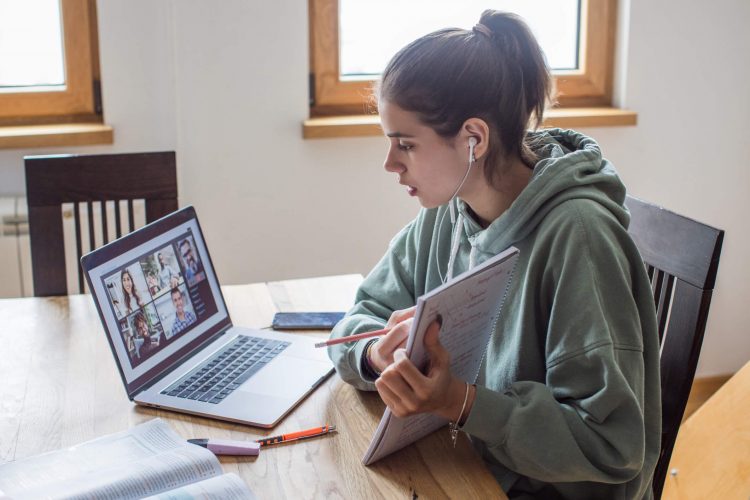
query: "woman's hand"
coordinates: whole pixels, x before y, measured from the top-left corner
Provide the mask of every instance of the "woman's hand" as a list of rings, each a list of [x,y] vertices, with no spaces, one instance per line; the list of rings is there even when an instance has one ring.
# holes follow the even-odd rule
[[[394,311],[391,315],[386,325],[386,328],[391,328],[397,324],[414,317],[416,310],[416,305],[406,309]]]
[[[403,350],[397,351],[394,356],[395,362],[385,369],[375,383],[378,392],[385,403],[397,417],[402,417],[427,412],[433,413],[453,421],[459,418],[466,396],[467,384],[455,378],[450,371],[450,355],[439,342],[440,325],[434,321],[425,333],[424,342],[425,347],[430,356],[430,365],[426,374],[422,374],[406,356]],[[468,415],[475,392],[471,391],[463,413],[464,418]]]
[[[416,306],[402,310],[394,311],[388,321],[385,327],[391,329],[388,334],[382,337],[371,347],[368,360],[372,366],[378,373],[382,373],[389,365],[393,363],[393,355],[396,350],[401,348],[405,348],[406,343],[416,309]]]

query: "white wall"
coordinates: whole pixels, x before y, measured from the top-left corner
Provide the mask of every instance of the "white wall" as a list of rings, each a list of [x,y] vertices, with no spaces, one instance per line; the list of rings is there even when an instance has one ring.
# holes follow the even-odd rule
[[[699,376],[707,376],[735,371],[750,360],[750,267],[747,260],[750,246],[747,217],[750,212],[750,169],[746,153],[750,127],[750,92],[746,83],[750,80],[750,32],[746,26],[750,16],[750,3],[745,0],[719,0],[711,3],[671,0],[659,2],[631,0],[629,39],[625,96],[628,107],[638,112],[638,126],[584,130],[599,140],[605,153],[616,165],[631,193],[726,231],[715,291],[698,369]]]
[[[175,21],[179,162],[182,169],[181,200],[196,204],[220,276],[227,283],[348,272],[367,272],[384,251],[389,238],[414,215],[418,207],[394,188],[394,178],[384,175],[381,165],[385,142],[383,138],[305,141],[301,137],[301,121],[308,116],[308,58],[306,2],[281,1],[268,8],[267,3],[238,0],[223,1],[220,8],[201,0],[175,2]]]
[[[383,252],[391,236],[416,213],[417,207],[381,168],[386,145],[383,138],[302,140],[300,123],[307,115],[307,1],[199,0],[108,0],[99,2],[100,47],[106,121],[116,127],[114,146],[0,152],[0,193],[23,192],[22,157],[25,153],[177,150],[181,204],[196,205],[220,277],[225,284],[347,272],[367,272]],[[706,376],[734,371],[750,359],[750,309],[744,304],[750,281],[750,269],[743,261],[749,241],[742,219],[750,210],[750,175],[743,162],[749,99],[746,87],[750,71],[745,55],[750,52],[750,35],[742,24],[750,17],[750,4],[742,0],[719,0],[708,5],[700,2],[631,0],[629,37],[619,98],[639,113],[639,126],[582,130],[598,139],[634,194],[728,231],[698,375]]]

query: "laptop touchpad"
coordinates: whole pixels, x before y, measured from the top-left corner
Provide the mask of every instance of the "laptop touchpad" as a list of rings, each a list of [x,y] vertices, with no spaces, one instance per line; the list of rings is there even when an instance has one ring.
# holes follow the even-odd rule
[[[244,392],[250,392],[284,398],[291,398],[296,399],[309,390],[312,385],[324,374],[330,366],[320,362],[283,356],[279,356],[265,367],[257,372],[237,390]]]

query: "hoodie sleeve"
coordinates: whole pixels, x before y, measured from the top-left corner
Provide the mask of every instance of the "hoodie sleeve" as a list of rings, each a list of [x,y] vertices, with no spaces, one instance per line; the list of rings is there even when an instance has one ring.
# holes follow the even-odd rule
[[[603,483],[624,483],[639,475],[644,465],[646,424],[644,417],[644,366],[643,335],[655,334],[648,319],[650,297],[636,297],[632,290],[642,283],[635,268],[642,264],[624,229],[611,218],[593,217],[574,204],[573,216],[555,222],[557,238],[551,242],[541,287],[551,303],[536,315],[547,318],[545,332],[526,331],[521,335],[544,335],[546,379],[542,381],[516,381],[500,392],[478,386],[475,402],[462,430],[481,440],[495,459],[518,474],[548,483],[588,481]]]
[[[413,275],[407,271],[409,261],[413,262],[415,221],[408,225],[392,240],[386,253],[360,286],[355,297],[355,305],[347,314],[343,320],[336,325],[331,334],[331,339],[343,337],[383,328],[394,311],[409,308],[415,304],[414,281]],[[365,348],[370,339],[366,339],[350,344],[339,344],[328,348],[329,357],[333,362],[336,370],[343,380],[362,390],[375,390],[375,384],[363,373],[362,360]]]

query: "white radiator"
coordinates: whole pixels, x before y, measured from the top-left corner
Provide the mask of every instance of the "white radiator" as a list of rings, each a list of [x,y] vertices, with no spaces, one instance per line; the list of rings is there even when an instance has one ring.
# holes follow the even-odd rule
[[[1,196],[0,201],[0,298],[29,296],[33,295],[30,247],[28,232],[27,206],[25,196]]]

